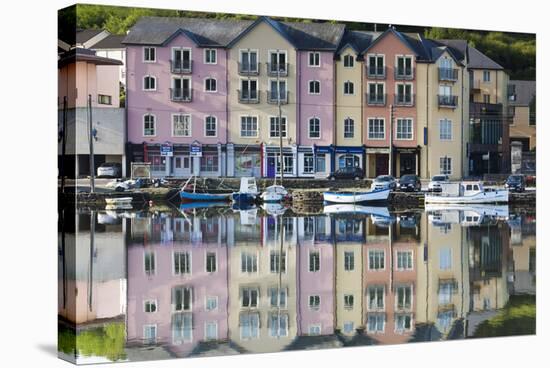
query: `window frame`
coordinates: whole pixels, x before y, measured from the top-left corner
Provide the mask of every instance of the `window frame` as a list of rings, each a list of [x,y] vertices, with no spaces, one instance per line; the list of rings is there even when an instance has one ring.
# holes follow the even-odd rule
[[[308,83],[308,94],[311,95],[321,95],[321,82],[318,80],[309,80]],[[315,92],[315,88],[313,88],[313,93],[312,90],[312,85],[315,86],[315,84],[318,88],[317,87],[317,92]]]
[[[204,117],[204,136],[207,138],[214,138],[218,137],[218,120],[217,116],[213,115],[208,115]],[[214,130],[214,135],[209,135],[207,125],[208,127],[208,119],[213,117],[215,129]]]
[[[343,67],[346,68],[354,68],[355,66],[355,57],[351,54],[345,54],[342,59],[343,59]],[[351,65],[346,65],[346,60],[351,60]]]
[[[213,48],[205,48],[204,51],[204,58],[203,60],[205,65],[217,65],[218,58],[217,57],[217,49]],[[214,58],[214,62],[206,60],[209,52],[213,52]]]
[[[157,61],[156,55],[157,57],[156,47],[152,46],[143,46],[142,51],[142,62],[145,63],[156,63]],[[146,56],[146,49],[151,50],[151,49],[154,50],[154,59],[152,60],[147,60],[145,56]],[[150,52],[149,55],[150,57]]]
[[[319,117],[315,116],[312,116],[308,118],[308,138],[311,139],[321,139],[321,120]],[[312,130],[311,129],[311,125],[313,120],[315,120],[317,121],[318,129],[318,135],[317,137],[313,137],[311,134]]]
[[[144,300],[143,301],[143,309],[144,313],[149,314],[154,314],[158,312],[158,303],[157,299],[146,299]],[[147,307],[148,303],[151,307],[151,305],[154,305],[155,309],[154,311],[147,311]]]
[[[192,116],[191,114],[177,113],[173,113],[175,114],[171,114],[171,136],[175,138],[188,137],[192,137]],[[175,116],[186,117],[188,117],[189,121],[188,122],[189,127],[188,128],[188,135],[175,135],[174,124],[175,123],[174,118]]]
[[[343,83],[343,95],[346,96],[354,96],[355,94],[355,85],[353,81],[347,80]],[[349,86],[351,86],[351,89],[354,91],[351,93],[349,93]],[[348,86],[348,92],[346,92],[346,86]]]
[[[349,116],[344,119],[344,126],[343,135],[344,139],[354,139],[355,137],[355,120]],[[351,127],[351,136],[346,136],[350,134],[349,128]]]
[[[396,118],[395,135],[394,139],[396,140],[403,141],[410,141],[414,140],[415,136],[414,135],[414,123],[413,118],[403,117],[398,117],[400,118]],[[400,138],[398,134],[399,134],[399,125],[400,121],[401,123],[406,122],[410,122],[410,138]],[[400,133],[403,134],[403,132]]]
[[[386,253],[385,249],[369,249],[368,252],[368,270],[371,271],[385,271],[386,267]],[[378,268],[372,268],[370,262],[370,258],[371,252],[375,253],[376,251],[377,255],[382,254],[383,258],[382,267]]]
[[[386,139],[385,118],[383,117],[368,117],[367,120],[367,138],[370,140],[384,140]],[[380,137],[375,137],[371,136],[371,122],[381,122],[382,131],[383,135],[380,139]]]
[[[217,83],[217,79],[214,77],[209,76],[204,78],[203,87],[204,92],[207,93],[217,93],[218,91],[218,87],[217,89],[218,84]],[[213,80],[216,88],[214,90],[210,89],[210,90],[206,87],[208,87],[208,83],[210,80],[210,88]]]
[[[147,113],[142,115],[142,131],[143,137],[156,137],[157,135],[156,123],[157,121],[156,115],[151,113]],[[145,119],[148,115],[149,116],[153,118],[153,130],[154,134],[145,134],[146,130],[145,125],[146,124]]]
[[[451,176],[452,174],[452,157],[448,156],[441,156],[439,157],[440,161],[439,165],[440,175],[446,175]],[[442,169],[442,159],[446,159],[449,160],[449,172],[443,172]]]
[[[453,141],[453,137],[452,130],[453,127],[452,120],[447,118],[443,118],[439,119],[439,140],[442,141]],[[447,124],[448,122],[448,131],[444,131],[443,126],[444,128],[444,124]],[[442,133],[447,133],[449,134],[442,135]],[[444,129],[447,130],[447,127]],[[449,138],[446,137],[448,136]]]
[[[280,138],[279,134],[280,134],[284,131],[284,135],[282,135],[283,140],[284,139],[288,138],[288,121],[287,116],[283,115],[280,117],[281,119],[281,124],[276,124],[276,126],[281,128],[277,128],[281,131],[277,135],[273,135],[273,131],[272,127],[273,119],[279,119],[279,117],[280,116],[276,116],[272,115],[273,116],[269,116],[269,138]]]
[[[311,51],[309,52],[308,53],[308,67],[312,67],[319,68],[321,67],[321,56],[320,52],[316,51]],[[317,61],[317,64],[313,64],[311,63],[312,59],[311,58],[313,55],[314,61]]]
[[[259,116],[257,115],[240,115],[239,118],[239,125],[240,123],[239,130],[240,138],[249,138],[254,139],[259,137]],[[248,118],[255,119],[256,130],[255,128],[256,134],[253,136],[247,135],[243,135],[242,125],[243,121],[243,118]],[[251,119],[251,123],[253,122]]]
[[[157,91],[157,80],[156,76],[149,74],[147,74],[143,76],[142,81],[142,91],[146,92]],[[154,81],[154,88],[146,88],[146,78],[149,78]],[[150,86],[150,83],[149,84]]]

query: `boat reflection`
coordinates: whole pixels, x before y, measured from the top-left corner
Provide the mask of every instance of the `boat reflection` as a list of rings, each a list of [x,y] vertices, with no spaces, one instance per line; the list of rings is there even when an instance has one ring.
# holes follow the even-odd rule
[[[246,353],[376,344],[386,344],[466,338],[474,335],[479,324],[494,316],[514,294],[535,294],[535,218],[522,215],[509,216],[502,208],[431,208],[394,213],[385,208],[367,207],[354,211],[327,206],[323,215],[285,216],[285,207],[273,207],[237,209],[223,208],[185,208],[169,213],[134,212],[113,222],[97,219],[95,213],[78,213],[76,225],[64,235],[72,239],[75,248],[90,256],[76,259],[70,246],[60,250],[60,288],[60,317],[67,322],[92,325],[111,319],[125,322],[124,359],[135,360]],[[74,301],[83,305],[67,306]]]

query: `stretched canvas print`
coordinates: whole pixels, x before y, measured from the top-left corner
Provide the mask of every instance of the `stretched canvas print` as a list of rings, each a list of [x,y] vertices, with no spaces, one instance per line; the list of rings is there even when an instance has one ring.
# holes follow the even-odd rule
[[[77,364],[183,358],[535,334],[536,289],[535,202],[536,164],[535,35],[502,32],[228,14],[78,4],[59,11],[58,54],[58,143],[59,149],[58,356]]]

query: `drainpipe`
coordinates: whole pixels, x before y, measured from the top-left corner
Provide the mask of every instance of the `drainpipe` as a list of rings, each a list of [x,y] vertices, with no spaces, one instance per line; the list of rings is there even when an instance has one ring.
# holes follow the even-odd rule
[[[225,169],[224,176],[227,176],[228,170],[228,164],[229,162],[227,146],[229,135],[229,106],[228,108],[229,100],[229,75],[228,71],[229,51],[228,49],[225,49],[225,77],[226,81],[225,116],[225,122],[226,126],[225,128],[226,132],[225,139],[225,149],[226,153],[225,158],[226,163],[225,164]],[[237,68],[238,70],[238,65]]]
[[[301,103],[301,74],[302,76],[301,69],[301,53],[296,49],[297,66],[296,71],[296,77],[298,78],[297,89],[296,98],[295,96],[296,102],[296,115],[297,113],[296,122],[297,146],[299,147],[301,144]],[[299,162],[298,157],[298,153],[296,156],[296,168],[298,168]],[[299,174],[299,169],[298,172]]]
[[[461,115],[461,135],[460,150],[461,154],[460,159],[461,169],[461,178],[464,178],[464,110],[464,75],[464,68],[462,68],[461,71],[461,103],[462,107],[460,111]]]
[[[331,166],[330,171],[331,175],[335,170],[335,152],[337,145],[337,93],[338,85],[337,64],[336,66],[337,61],[336,59],[337,55],[335,53],[333,60],[333,78],[336,82],[333,86],[333,148],[330,153],[330,162]]]
[[[426,136],[427,140],[426,149],[426,169],[427,179],[431,178],[430,177],[429,158],[430,131],[429,128],[429,104],[430,100],[429,89],[429,71],[430,63],[427,63],[426,74]]]

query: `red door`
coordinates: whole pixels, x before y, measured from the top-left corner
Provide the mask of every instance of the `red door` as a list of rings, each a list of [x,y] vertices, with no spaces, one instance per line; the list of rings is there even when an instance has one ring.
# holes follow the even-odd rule
[[[388,169],[389,159],[388,155],[384,154],[380,155],[376,155],[376,176],[383,175],[387,175],[388,173]]]

